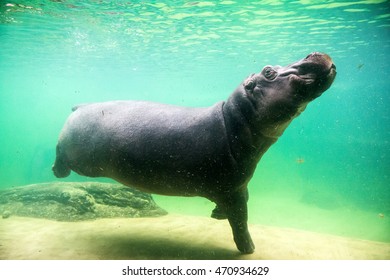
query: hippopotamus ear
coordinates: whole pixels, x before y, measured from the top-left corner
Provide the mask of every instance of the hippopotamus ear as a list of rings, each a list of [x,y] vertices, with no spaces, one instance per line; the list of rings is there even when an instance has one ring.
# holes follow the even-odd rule
[[[254,74],[253,74],[245,80],[243,84],[244,88],[247,94],[248,93],[252,93],[254,88],[255,88],[256,84],[255,80],[253,78]]]

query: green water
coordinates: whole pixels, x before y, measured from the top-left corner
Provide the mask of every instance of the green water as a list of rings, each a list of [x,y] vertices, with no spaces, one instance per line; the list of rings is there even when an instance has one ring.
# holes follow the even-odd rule
[[[249,214],[251,223],[295,228],[372,240],[390,242],[390,122],[389,118],[390,90],[389,80],[390,58],[390,1],[373,0],[359,1],[205,1],[78,1],[0,1],[0,188],[58,180],[51,171],[58,134],[73,105],[81,103],[120,99],[147,100],[189,106],[208,106],[225,99],[245,77],[254,72],[259,72],[265,64],[285,65],[302,58],[312,51],[326,52],[332,57],[337,67],[338,75],[334,84],[322,97],[311,103],[305,112],[293,122],[276,144],[265,154],[250,184]],[[182,214],[208,216],[214,206],[205,199],[155,196],[156,201],[168,211]],[[83,181],[91,179],[72,174],[66,181]]]

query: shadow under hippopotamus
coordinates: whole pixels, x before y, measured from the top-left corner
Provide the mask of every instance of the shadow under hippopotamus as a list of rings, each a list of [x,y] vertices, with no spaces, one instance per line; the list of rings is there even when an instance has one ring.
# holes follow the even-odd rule
[[[288,260],[292,259],[305,260],[353,260],[390,259],[390,243],[379,242],[334,236],[330,235],[299,230],[256,225],[251,225],[251,231],[254,237],[254,241],[261,249],[250,255],[240,254],[235,248],[231,240],[229,226],[223,221],[218,221],[205,217],[175,215],[170,214],[160,217],[136,218],[107,218],[90,221],[62,222],[44,219],[11,216],[7,219],[0,219],[0,259],[7,260],[144,260],[203,260],[246,259]]]

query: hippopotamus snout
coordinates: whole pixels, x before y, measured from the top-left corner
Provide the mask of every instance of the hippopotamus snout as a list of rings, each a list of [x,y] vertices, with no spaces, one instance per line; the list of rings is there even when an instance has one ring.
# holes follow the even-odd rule
[[[306,56],[307,57],[303,60],[307,60],[316,61],[316,60],[320,63],[327,63],[330,68],[332,64],[334,66],[333,62],[330,56],[326,54],[318,52],[313,52]]]
[[[312,88],[314,87],[312,98],[316,98],[329,88],[336,76],[336,67],[331,58],[326,54],[321,53],[317,52],[312,52],[314,53],[309,54],[306,58],[296,64],[297,69],[299,77],[305,79],[306,83]]]
[[[324,54],[317,52],[315,52],[310,54],[305,58],[294,65],[291,66],[294,67],[298,70],[300,75],[303,75],[309,73],[313,73],[320,76],[322,75],[326,75],[330,73],[335,74],[336,67],[333,62],[331,58],[326,54]]]

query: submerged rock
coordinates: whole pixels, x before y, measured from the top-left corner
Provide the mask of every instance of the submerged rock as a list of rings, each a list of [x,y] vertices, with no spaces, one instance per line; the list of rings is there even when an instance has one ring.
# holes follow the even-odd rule
[[[52,219],[62,221],[74,221],[100,218],[123,217],[133,218],[134,217],[153,217],[167,214],[167,212],[161,208],[155,203],[150,194],[144,193],[129,187],[117,184],[93,182],[55,182],[49,183],[37,184],[0,190],[0,213],[7,213],[6,217],[12,215]]]
[[[11,212],[9,211],[4,211],[2,215],[2,218],[5,219],[10,217],[11,216]]]

